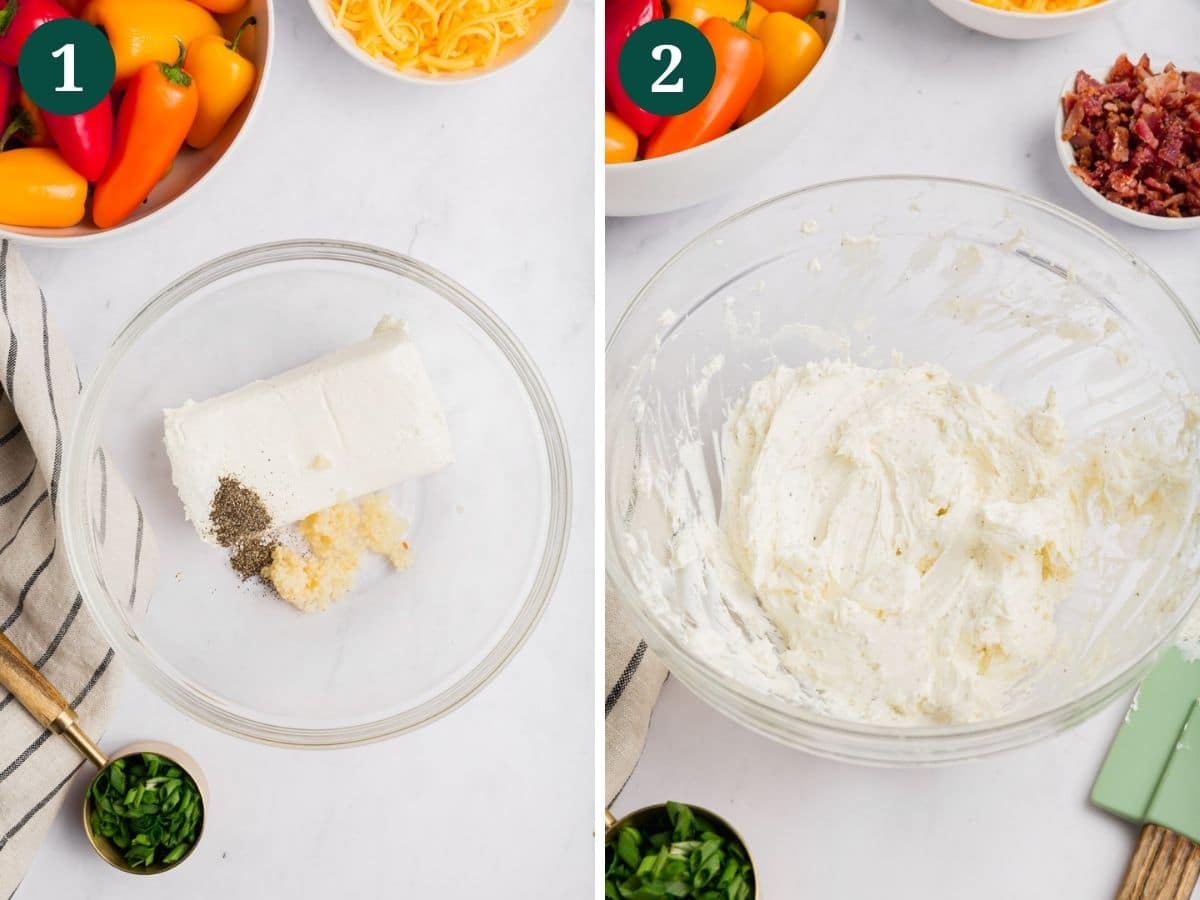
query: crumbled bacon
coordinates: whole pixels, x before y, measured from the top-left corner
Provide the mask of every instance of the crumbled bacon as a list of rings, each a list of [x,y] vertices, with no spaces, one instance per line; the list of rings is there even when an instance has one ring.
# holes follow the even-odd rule
[[[1124,54],[1117,59],[1103,83],[1083,71],[1078,72],[1072,89],[1063,98],[1065,116],[1062,138],[1073,146],[1077,163],[1072,168],[1076,175],[1110,200],[1142,212],[1169,217],[1200,216],[1200,72],[1182,72],[1169,63],[1163,71],[1155,73],[1146,54],[1135,65]]]

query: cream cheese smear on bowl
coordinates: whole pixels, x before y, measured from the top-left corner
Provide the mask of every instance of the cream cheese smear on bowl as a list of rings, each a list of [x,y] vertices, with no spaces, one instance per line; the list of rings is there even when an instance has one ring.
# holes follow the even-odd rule
[[[720,436],[720,506],[705,493],[701,444],[680,447],[678,471],[641,474],[658,487],[673,526],[668,565],[678,572],[701,562],[704,587],[683,616],[695,626],[688,639],[731,668],[750,668],[773,679],[777,694],[786,680],[798,685],[799,698],[838,718],[874,723],[933,724],[983,721],[1004,715],[1028,678],[1051,659],[1060,645],[1055,615],[1080,568],[1090,564],[1085,540],[1090,529],[1127,527],[1150,546],[1158,529],[1179,528],[1194,489],[1190,456],[1195,453],[1195,420],[1179,434],[1180,446],[1168,446],[1136,431],[1094,437],[1075,447],[1067,441],[1052,387],[1043,404],[1024,410],[988,387],[958,381],[932,364],[876,368],[826,359],[800,368],[779,367],[753,384],[728,412]],[[723,624],[754,636],[734,661],[717,627]]]

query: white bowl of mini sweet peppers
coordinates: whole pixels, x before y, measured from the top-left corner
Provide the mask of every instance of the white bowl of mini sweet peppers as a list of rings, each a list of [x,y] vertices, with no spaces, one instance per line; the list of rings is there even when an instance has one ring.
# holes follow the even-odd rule
[[[272,0],[0,0],[0,209],[0,234],[27,243],[73,245],[124,232],[149,222],[191,192],[228,157],[249,123],[268,71],[272,46]],[[38,108],[21,86],[17,64],[23,44],[40,25],[59,18],[78,18],[99,28],[113,49],[117,75],[110,94],[94,108],[74,116],[53,116]]]
[[[707,200],[736,183],[736,173],[746,171],[747,159],[761,163],[779,154],[805,130],[811,102],[821,94],[845,29],[845,0],[754,0],[747,6],[744,0],[674,0],[666,6],[659,0],[606,0],[605,65],[605,150],[606,214],[613,216],[647,215],[679,209]],[[695,24],[712,46],[716,60],[716,80],[704,100],[692,110],[674,117],[654,116],[633,103],[620,85],[616,64],[625,41],[638,26],[665,15]]]

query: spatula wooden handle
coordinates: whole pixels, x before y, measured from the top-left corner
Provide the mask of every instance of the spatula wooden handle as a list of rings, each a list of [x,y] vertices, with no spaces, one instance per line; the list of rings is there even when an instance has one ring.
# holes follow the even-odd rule
[[[66,714],[73,719],[69,704],[51,683],[46,679],[5,635],[0,632],[0,685],[8,689],[13,695],[42,726],[50,726]]]
[[[1189,900],[1200,877],[1200,846],[1186,838],[1158,825],[1148,824],[1143,829],[1117,900]]]

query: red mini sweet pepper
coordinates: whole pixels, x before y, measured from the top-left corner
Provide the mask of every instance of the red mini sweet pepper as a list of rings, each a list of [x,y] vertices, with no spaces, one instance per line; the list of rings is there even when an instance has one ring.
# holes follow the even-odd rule
[[[636,29],[650,21],[663,18],[663,10],[660,0],[608,0],[606,5],[605,56],[605,79],[607,98],[613,112],[639,135],[646,137],[653,133],[662,117],[646,111],[634,103],[620,82],[619,69],[620,53],[629,37]]]
[[[29,36],[39,27],[49,21],[71,17],[66,9],[55,0],[0,0],[0,33],[0,63],[14,67],[18,65],[21,50]]]
[[[60,115],[43,111],[43,117],[47,131],[66,162],[89,182],[97,181],[106,168],[113,147],[113,116],[111,100],[107,95],[100,103],[86,112],[74,115]]]

